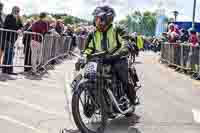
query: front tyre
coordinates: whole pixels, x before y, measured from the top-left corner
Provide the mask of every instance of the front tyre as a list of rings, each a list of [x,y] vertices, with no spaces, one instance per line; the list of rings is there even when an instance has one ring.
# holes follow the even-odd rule
[[[99,100],[96,100],[94,95],[89,93],[88,89],[80,89],[78,92],[73,94],[72,99],[72,112],[74,120],[78,128],[81,132],[82,133],[103,133],[106,126],[107,120],[107,116],[105,112],[103,101],[98,103]],[[97,121],[94,121],[94,119],[90,122],[88,119],[94,118],[94,116]],[[100,116],[100,118],[96,117],[99,116]]]

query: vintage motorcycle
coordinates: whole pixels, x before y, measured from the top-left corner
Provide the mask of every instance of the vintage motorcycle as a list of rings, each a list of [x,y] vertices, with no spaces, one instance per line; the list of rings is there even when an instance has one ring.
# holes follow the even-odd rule
[[[105,52],[101,52],[92,54],[87,64],[83,65],[81,70],[79,66],[77,69],[81,73],[77,75],[71,84],[73,92],[72,101],[71,106],[72,104],[72,112],[75,123],[79,129],[83,133],[103,133],[106,127],[107,123],[109,119],[115,119],[119,115],[126,115],[135,111],[135,105],[131,104],[131,103],[127,95],[123,86],[122,82],[118,80],[111,67],[109,64],[104,64],[103,59]],[[129,77],[136,71],[130,66]],[[129,78],[130,82],[135,85],[134,80],[135,79]],[[140,88],[134,85],[135,89],[136,91]],[[126,56],[121,58],[127,58]],[[138,97],[136,101],[139,101]]]

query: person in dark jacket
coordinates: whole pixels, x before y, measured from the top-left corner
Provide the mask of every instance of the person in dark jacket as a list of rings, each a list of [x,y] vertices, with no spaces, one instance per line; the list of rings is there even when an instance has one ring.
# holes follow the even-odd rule
[[[65,33],[66,35],[71,37],[72,39],[70,46],[70,51],[73,51],[74,49],[77,45],[76,41],[76,37],[74,33],[74,29],[73,28],[69,26],[66,32]]]
[[[62,21],[63,20],[57,20],[55,29],[58,34],[62,35],[64,32],[64,25]]]
[[[187,42],[189,38],[189,32],[187,30],[183,29],[181,29],[181,34],[180,38],[181,42]]]
[[[5,16],[3,12],[3,7],[4,7],[3,3],[0,3],[0,28],[3,28],[3,25],[5,20]],[[0,64],[2,64],[2,58],[4,53],[4,49],[3,44],[1,39],[0,41]],[[2,37],[3,32],[1,29],[0,33],[0,37]]]
[[[15,74],[13,72],[13,68],[12,63],[13,65],[14,49],[14,44],[17,39],[18,36],[16,32],[5,32],[7,33],[3,33],[3,40],[5,40],[3,44],[5,48],[4,47],[5,51],[3,62],[3,65],[9,65],[8,67],[4,67],[2,70],[3,73],[11,74]],[[19,31],[23,26],[22,22],[19,15],[20,11],[20,8],[16,6],[14,6],[12,10],[12,13],[8,15],[7,16],[4,23],[4,29]]]

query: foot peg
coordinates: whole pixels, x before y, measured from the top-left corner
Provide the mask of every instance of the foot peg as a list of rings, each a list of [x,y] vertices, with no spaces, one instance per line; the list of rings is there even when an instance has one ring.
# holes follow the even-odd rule
[[[135,106],[140,104],[140,101],[138,97],[137,96],[134,104]]]

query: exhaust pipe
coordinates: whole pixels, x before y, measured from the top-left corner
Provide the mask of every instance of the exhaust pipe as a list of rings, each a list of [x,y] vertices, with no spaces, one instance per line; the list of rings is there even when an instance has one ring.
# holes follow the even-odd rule
[[[118,103],[111,90],[109,89],[107,89],[107,91],[111,99],[114,103],[115,107],[117,108],[120,113],[124,115],[133,111],[133,107],[135,107],[133,105],[128,109],[124,111],[121,110]]]

